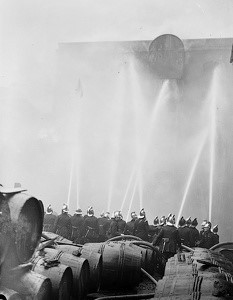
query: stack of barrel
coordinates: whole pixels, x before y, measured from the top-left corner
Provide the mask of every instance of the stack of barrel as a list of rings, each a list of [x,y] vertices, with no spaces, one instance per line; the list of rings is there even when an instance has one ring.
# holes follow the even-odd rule
[[[87,293],[90,273],[88,260],[82,257],[76,257],[58,250],[46,248],[40,243],[42,234],[44,210],[42,202],[33,197],[19,191],[11,190],[0,191],[0,265],[1,269],[0,286],[0,296],[5,296],[7,300],[28,299],[36,299],[40,300],[53,299],[71,299],[71,297],[78,299],[83,299]]]
[[[0,288],[0,294],[4,295],[7,299],[22,299],[28,296],[35,299],[50,299],[51,291],[51,281],[46,277],[32,271],[32,266],[29,262],[40,240],[42,229],[44,211],[40,201],[26,194],[14,190],[10,191],[0,191],[0,265],[1,269]]]
[[[0,294],[4,295],[9,300],[16,299],[57,299],[61,300],[68,299],[84,299],[88,293],[98,292],[100,288],[120,288],[136,286],[142,279],[141,267],[151,274],[155,271],[156,261],[158,261],[158,255],[150,246],[146,245],[141,241],[108,241],[104,243],[91,243],[83,245],[72,244],[72,242],[52,233],[42,233],[44,210],[42,202],[32,197],[21,191],[4,192],[0,191],[0,265],[1,269],[0,286]]]

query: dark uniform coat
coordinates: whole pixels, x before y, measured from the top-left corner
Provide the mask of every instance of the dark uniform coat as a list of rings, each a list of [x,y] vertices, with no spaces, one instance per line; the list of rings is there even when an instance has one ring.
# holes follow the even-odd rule
[[[134,219],[132,219],[132,220],[126,223],[124,233],[126,235],[133,235],[134,225],[136,220]]]
[[[65,238],[69,239],[71,238],[72,228],[71,222],[71,218],[68,214],[63,212],[57,218],[55,228],[55,233]]]
[[[148,241],[148,235],[149,227],[148,222],[145,217],[144,218],[140,218],[135,221],[134,226],[133,235],[138,237],[145,241]]]
[[[118,221],[120,220],[112,219],[110,225],[109,230],[107,232],[107,238],[109,239],[114,237],[119,236],[121,235],[121,231],[120,233],[118,226]]]
[[[209,249],[216,244],[215,234],[209,230],[208,231],[204,231],[201,236],[200,243],[200,245],[199,246],[203,248]]]
[[[174,255],[181,246],[181,242],[178,230],[177,229],[174,225],[169,225],[167,224],[162,227],[158,235],[153,239],[152,244],[155,246],[159,246],[159,249],[163,254],[166,259]]]
[[[107,239],[107,235],[106,234],[110,226],[111,221],[110,220],[110,219],[106,217],[102,217],[98,219],[99,233],[99,242],[102,242],[106,240]]]
[[[191,243],[191,240],[190,227],[189,227],[185,225],[184,226],[180,226],[178,229],[178,230],[180,237],[181,243],[189,247],[190,247]]]
[[[125,230],[126,222],[125,220],[121,219],[119,219],[118,222],[118,229],[121,234],[123,234]]]
[[[86,216],[84,220],[84,242],[97,242],[99,237],[99,228],[98,219],[93,215],[91,216]]]
[[[199,232],[196,227],[192,227],[191,225],[190,230],[190,236],[191,242],[190,247],[197,247],[199,245],[200,237]]]
[[[149,225],[149,229],[148,234],[149,238],[149,242],[153,242],[152,241],[155,237],[156,236],[159,234],[161,227],[160,225]]]
[[[78,214],[74,214],[71,218],[72,232],[71,240],[75,243],[80,244],[82,244],[82,237],[84,233],[84,219],[82,215]]]
[[[43,229],[43,231],[54,232],[55,232],[55,228],[57,217],[56,215],[52,214],[47,214],[47,212],[44,216]]]

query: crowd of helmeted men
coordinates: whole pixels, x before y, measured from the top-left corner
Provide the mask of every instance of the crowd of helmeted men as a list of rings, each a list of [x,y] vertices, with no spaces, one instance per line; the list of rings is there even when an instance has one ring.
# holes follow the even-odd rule
[[[219,243],[218,224],[212,228],[212,224],[207,219],[202,222],[200,231],[196,228],[198,224],[197,218],[191,219],[191,217],[185,218],[181,217],[176,228],[175,215],[169,214],[167,217],[163,216],[161,218],[155,217],[152,225],[149,224],[146,218],[145,210],[141,209],[138,215],[134,212],[131,212],[131,220],[127,223],[123,218],[121,211],[115,211],[110,218],[110,212],[103,212],[98,219],[95,215],[93,207],[88,207],[85,216],[79,207],[72,217],[69,213],[68,206],[64,203],[60,215],[56,214],[51,206],[48,206],[44,216],[44,223],[43,230],[55,233],[78,244],[101,242],[120,236],[135,236],[143,240],[151,243],[161,251],[166,259],[172,256],[181,249],[182,245],[189,247],[200,247],[209,249],[214,245]]]

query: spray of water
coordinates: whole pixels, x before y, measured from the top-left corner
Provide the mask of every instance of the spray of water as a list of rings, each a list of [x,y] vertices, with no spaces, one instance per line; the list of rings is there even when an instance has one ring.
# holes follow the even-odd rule
[[[76,196],[77,200],[76,203],[76,207],[78,208],[80,207],[80,203],[79,198],[80,198],[79,187],[79,168],[77,167],[80,167],[76,165],[76,175],[77,179],[76,190]]]
[[[122,202],[120,210],[123,211],[123,210],[125,203],[126,200],[131,186],[135,173],[135,169],[133,169],[131,174],[130,177],[129,181],[127,185],[126,191]]]
[[[143,202],[143,182],[142,173],[140,173],[139,176],[139,181],[138,185],[139,191],[139,202],[140,208],[143,208],[144,207]]]
[[[132,207],[133,202],[137,186],[137,181],[135,181],[133,188],[133,189],[130,200],[129,207],[127,213],[126,221],[129,221],[129,218]]]
[[[73,177],[74,161],[74,156],[72,152],[71,157],[71,168],[70,173],[69,184],[68,191],[67,204],[69,208],[71,195],[72,181]]]
[[[214,176],[215,158],[215,154],[216,134],[216,116],[217,104],[216,102],[218,94],[218,85],[220,68],[216,67],[213,74],[213,78],[212,82],[210,98],[211,102],[210,107],[210,163],[209,184],[209,221],[211,221],[212,217],[212,213],[213,193],[213,184]]]
[[[123,113],[123,105],[126,87],[125,86],[125,81],[127,73],[125,68],[120,71],[119,73],[119,77],[117,81],[117,86],[116,90],[115,103],[117,111],[116,113],[115,120],[115,127],[112,132],[112,136],[114,136],[115,140],[112,159],[112,165],[109,167],[111,168],[110,173],[110,181],[108,193],[108,196],[107,211],[111,211],[111,205],[112,201],[115,182],[119,163],[120,149],[120,143],[123,121],[122,123]]]
[[[192,165],[190,173],[188,177],[188,179],[184,193],[181,204],[178,214],[176,224],[177,226],[179,221],[180,220],[184,205],[186,201],[186,200],[189,190],[193,177],[195,173],[196,168],[198,164],[201,154],[207,138],[207,132],[206,130],[203,136],[197,151],[196,155],[194,159],[193,165]]]
[[[150,144],[155,127],[157,118],[158,118],[158,114],[160,111],[162,107],[164,100],[168,97],[169,93],[169,80],[165,80],[163,83],[156,102],[151,116],[150,119],[146,136],[143,142],[141,142],[140,156],[138,158],[135,171],[136,175],[135,182],[133,191],[129,206],[128,213],[128,217],[132,206],[133,198],[134,197],[136,188],[140,181],[140,177],[142,173],[142,170],[143,166]],[[141,191],[141,194],[140,207],[143,207],[143,203],[142,198],[143,196]]]

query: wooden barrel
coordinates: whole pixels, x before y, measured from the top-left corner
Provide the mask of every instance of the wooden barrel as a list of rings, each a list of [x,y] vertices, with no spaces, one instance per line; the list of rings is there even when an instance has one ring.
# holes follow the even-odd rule
[[[10,245],[10,250],[5,255],[4,261],[6,260],[10,264],[9,267],[28,261],[34,253],[35,249],[39,242],[41,236],[43,223],[43,212],[42,207],[39,201],[35,198],[28,195],[24,193],[18,193],[14,194],[7,194],[4,199],[4,200],[0,202],[0,211],[4,211],[6,221],[3,229],[1,229],[1,236],[0,240],[1,244],[0,248],[7,247],[1,243],[7,238]]]
[[[102,253],[103,261],[103,268],[101,286],[104,287],[126,287],[133,286],[139,283],[141,276],[141,254],[140,250],[136,251],[135,247],[126,243],[122,242],[106,242],[108,243],[96,244],[92,243],[83,245],[83,250],[96,251]]]
[[[19,293],[13,290],[3,287],[1,287],[0,290],[0,295],[6,296],[5,297],[5,299],[8,300],[22,300],[22,298]],[[0,299],[4,299],[2,298],[0,298]]]
[[[46,268],[45,266],[45,262],[44,258],[40,257],[37,257],[37,258],[33,260],[33,271],[34,271],[49,278],[51,278],[50,279],[52,283],[52,299],[57,300],[69,300],[72,292],[73,276],[71,268],[65,265],[59,263],[56,265]]]
[[[100,287],[102,279],[102,274],[103,266],[102,255],[94,251],[87,248],[82,248],[81,253],[81,257],[82,257],[88,260],[90,268],[90,280],[89,291],[92,292],[98,291]]]
[[[7,288],[12,289],[16,291],[22,295],[24,299],[25,298],[40,300],[50,300],[51,298],[52,285],[50,279],[44,276],[33,271],[28,271],[24,273],[18,273],[15,275],[11,276],[7,278],[3,278],[2,282],[3,286],[6,286]]]
[[[95,292],[99,290],[101,282],[102,274],[102,255],[95,250],[87,247],[78,247],[74,245],[63,245],[59,244],[61,245],[56,245],[56,249],[62,250],[63,251],[67,253],[77,255],[83,258],[88,260],[89,265],[90,269],[90,277],[89,288],[89,292]]]
[[[90,272],[88,260],[81,257],[77,257],[71,254],[63,252],[63,251],[57,249],[45,248],[44,250],[45,254],[45,258],[50,258],[55,256],[59,257],[59,261],[63,264],[68,266],[71,267],[73,274],[73,283],[72,294],[75,298],[80,299],[84,299],[87,294],[89,286],[90,278]]]

